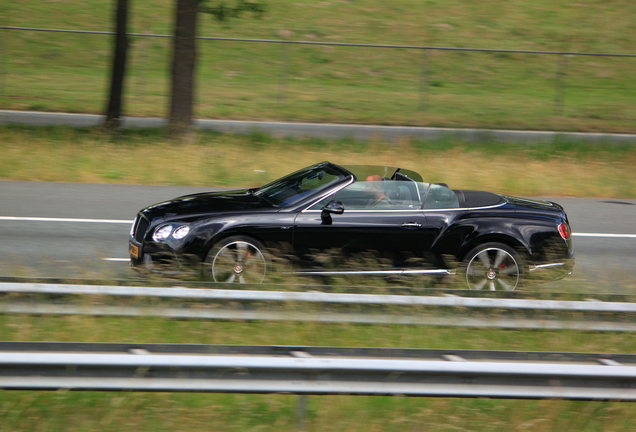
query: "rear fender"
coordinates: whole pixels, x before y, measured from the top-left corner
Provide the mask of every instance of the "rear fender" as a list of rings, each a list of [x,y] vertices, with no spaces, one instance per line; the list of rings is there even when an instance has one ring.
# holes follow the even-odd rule
[[[527,246],[522,242],[512,233],[508,232],[485,232],[471,239],[462,246],[458,255],[458,261],[463,261],[467,253],[477,246],[487,243],[495,242],[507,245],[515,249],[527,262],[532,262],[531,253]]]

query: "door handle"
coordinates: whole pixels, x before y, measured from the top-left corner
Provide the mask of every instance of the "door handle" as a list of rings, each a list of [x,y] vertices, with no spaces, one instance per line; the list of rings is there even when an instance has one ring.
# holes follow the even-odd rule
[[[414,222],[407,222],[409,223],[404,223],[400,226],[407,228],[420,228],[422,225],[420,223]]]

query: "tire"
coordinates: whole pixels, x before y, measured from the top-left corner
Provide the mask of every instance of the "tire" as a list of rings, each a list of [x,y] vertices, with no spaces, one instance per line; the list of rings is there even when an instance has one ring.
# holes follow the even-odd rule
[[[511,291],[517,288],[524,278],[524,267],[522,259],[514,249],[507,245],[493,242],[480,245],[471,250],[466,256],[463,263],[465,279],[469,289],[476,290]]]
[[[215,282],[232,283],[254,283],[258,284],[263,282],[270,266],[270,262],[265,248],[257,241],[248,237],[238,236],[233,236],[225,239],[212,247],[208,254],[204,263],[204,272],[206,277],[211,279]]]

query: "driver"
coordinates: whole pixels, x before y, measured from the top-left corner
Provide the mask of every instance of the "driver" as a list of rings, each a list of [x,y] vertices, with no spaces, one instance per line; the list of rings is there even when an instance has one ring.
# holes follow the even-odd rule
[[[382,182],[382,178],[378,175],[374,174],[367,177],[366,180],[365,188],[371,197],[367,204],[366,203],[366,208],[392,208],[393,205],[389,198],[385,194],[383,188]]]

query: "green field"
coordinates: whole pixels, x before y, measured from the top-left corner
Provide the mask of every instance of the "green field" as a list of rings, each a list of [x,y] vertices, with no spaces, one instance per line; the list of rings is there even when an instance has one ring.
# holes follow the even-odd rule
[[[576,131],[636,132],[636,58],[444,51],[252,43],[224,41],[200,41],[195,116],[205,118],[277,120]],[[200,36],[441,47],[635,54],[636,36],[633,22],[636,6],[633,2],[584,0],[575,4],[562,0],[493,2],[396,0],[389,2],[374,0],[307,2],[281,0],[268,2],[268,11],[261,20],[248,16],[220,24],[209,15],[200,15]],[[0,30],[0,109],[102,113],[105,109],[112,41],[111,36]],[[139,116],[165,116],[168,107],[170,51],[169,38],[132,38],[127,84],[125,113]],[[28,27],[111,31],[114,2],[37,0],[30,2],[4,2],[0,6],[0,25]],[[130,32],[153,34],[171,34],[173,1],[131,1]]]

